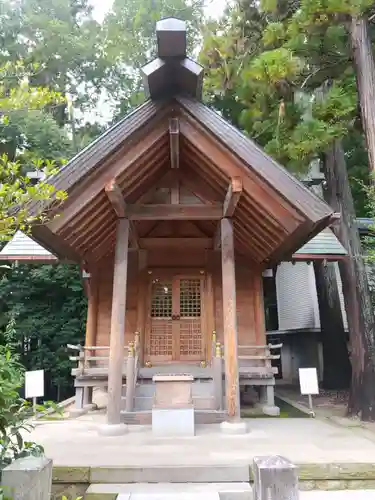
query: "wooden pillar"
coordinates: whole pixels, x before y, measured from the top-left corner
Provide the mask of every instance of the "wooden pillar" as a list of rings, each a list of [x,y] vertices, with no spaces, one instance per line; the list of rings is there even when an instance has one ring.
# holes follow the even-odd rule
[[[147,267],[147,250],[139,250],[138,255],[138,287],[137,310],[137,330],[139,334],[140,347],[139,354],[140,362],[142,365],[144,361],[145,339],[146,313],[146,301],[148,300],[147,287],[147,277],[146,273]]]
[[[223,305],[223,323],[224,345],[225,376],[226,392],[226,407],[229,418],[235,420],[240,418],[239,378],[238,367],[238,357],[237,353],[238,347],[237,315],[236,304],[236,288],[235,269],[233,223],[228,217],[221,220],[221,244],[222,266],[222,283]]]
[[[85,346],[94,346],[96,342],[97,330],[97,323],[98,301],[98,286],[97,277],[95,274],[91,274],[91,276],[88,281],[87,292],[88,303],[87,316],[86,327],[85,342]]]
[[[111,321],[110,340],[109,368],[108,373],[108,392],[107,423],[111,425],[119,425],[121,420],[122,376],[125,356],[124,355],[124,341],[125,327],[126,305],[127,279],[128,263],[129,225],[129,220],[124,218],[118,220],[114,268]]]

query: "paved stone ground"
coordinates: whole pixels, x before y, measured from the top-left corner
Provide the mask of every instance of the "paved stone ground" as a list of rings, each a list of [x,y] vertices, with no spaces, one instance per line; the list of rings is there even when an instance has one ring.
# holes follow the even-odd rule
[[[295,463],[360,462],[375,462],[375,435],[357,428],[346,428],[331,422],[314,419],[248,419],[249,433],[245,435],[233,436],[221,434],[219,425],[197,427],[196,437],[180,438],[154,438],[149,427],[129,426],[129,433],[119,437],[105,437],[98,435],[98,426],[105,422],[105,412],[94,412],[73,420],[39,422],[29,438],[43,445],[47,456],[53,459],[55,466],[63,465],[90,466],[191,465],[236,464],[249,464],[254,456],[276,454],[285,456]]]
[[[320,491],[300,492],[300,500],[375,500],[375,490],[363,490],[359,491],[347,490],[342,491]]]

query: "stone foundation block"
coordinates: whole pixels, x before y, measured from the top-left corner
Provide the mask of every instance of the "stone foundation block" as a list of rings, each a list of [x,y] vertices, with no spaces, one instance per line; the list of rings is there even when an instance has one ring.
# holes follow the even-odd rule
[[[15,461],[2,471],[2,480],[1,485],[4,491],[4,495],[14,500],[50,500],[51,496],[52,482],[52,460],[45,457],[26,457]]]

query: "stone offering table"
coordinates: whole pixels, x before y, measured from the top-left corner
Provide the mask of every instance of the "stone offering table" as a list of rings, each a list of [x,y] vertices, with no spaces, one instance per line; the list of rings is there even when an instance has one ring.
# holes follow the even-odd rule
[[[152,430],[154,435],[159,436],[194,436],[195,432],[194,417],[194,408],[192,398],[192,384],[195,378],[190,374],[163,374],[152,377],[155,384],[155,394],[154,403],[152,411]]]

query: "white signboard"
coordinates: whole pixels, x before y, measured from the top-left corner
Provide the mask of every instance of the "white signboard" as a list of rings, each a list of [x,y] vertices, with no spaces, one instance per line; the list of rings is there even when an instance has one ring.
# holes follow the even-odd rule
[[[25,399],[31,398],[44,397],[44,370],[36,370],[34,371],[25,371]]]
[[[319,394],[318,378],[317,373],[317,368],[299,368],[300,391],[302,395],[315,395]]]

